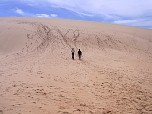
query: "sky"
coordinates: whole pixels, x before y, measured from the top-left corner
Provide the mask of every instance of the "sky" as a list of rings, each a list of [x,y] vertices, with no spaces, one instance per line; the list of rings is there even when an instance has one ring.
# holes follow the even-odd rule
[[[119,24],[130,26],[135,26],[139,27],[152,29],[152,0],[0,0],[0,17],[29,17],[50,18],[63,18],[67,19],[80,20],[93,21],[110,23]]]

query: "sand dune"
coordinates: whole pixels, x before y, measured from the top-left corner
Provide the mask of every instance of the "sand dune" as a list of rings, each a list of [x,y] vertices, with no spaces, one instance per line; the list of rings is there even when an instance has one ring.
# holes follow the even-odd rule
[[[145,29],[111,24],[91,22],[67,20],[61,19],[51,19],[29,18],[0,18],[0,87],[0,113],[7,114],[152,114],[152,36],[152,30]],[[83,54],[82,61],[78,60],[77,53],[74,62],[71,58],[71,48],[75,48],[76,52],[80,48]]]

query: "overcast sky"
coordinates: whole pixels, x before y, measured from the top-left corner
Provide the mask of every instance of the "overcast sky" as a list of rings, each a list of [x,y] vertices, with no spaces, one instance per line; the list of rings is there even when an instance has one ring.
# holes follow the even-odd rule
[[[131,26],[135,26],[147,28],[152,28],[152,0],[0,0],[0,16],[3,17],[34,17],[55,18],[63,18],[79,20],[85,20],[103,22],[122,24]]]

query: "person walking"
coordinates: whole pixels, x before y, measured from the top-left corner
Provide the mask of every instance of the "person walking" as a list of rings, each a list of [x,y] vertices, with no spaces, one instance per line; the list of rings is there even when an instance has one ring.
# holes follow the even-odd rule
[[[74,61],[74,55],[75,51],[73,47],[71,51],[72,53],[72,58]]]
[[[79,60],[81,60],[82,53],[80,49],[79,50],[78,52]]]

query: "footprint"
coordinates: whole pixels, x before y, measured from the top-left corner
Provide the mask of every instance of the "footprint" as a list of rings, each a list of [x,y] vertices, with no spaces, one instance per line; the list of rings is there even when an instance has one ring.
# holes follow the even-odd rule
[[[60,114],[72,114],[68,112],[67,112],[63,112]]]
[[[0,114],[3,114],[3,112],[4,111],[0,110]]]
[[[38,71],[37,74],[43,74],[43,72],[42,71]]]

